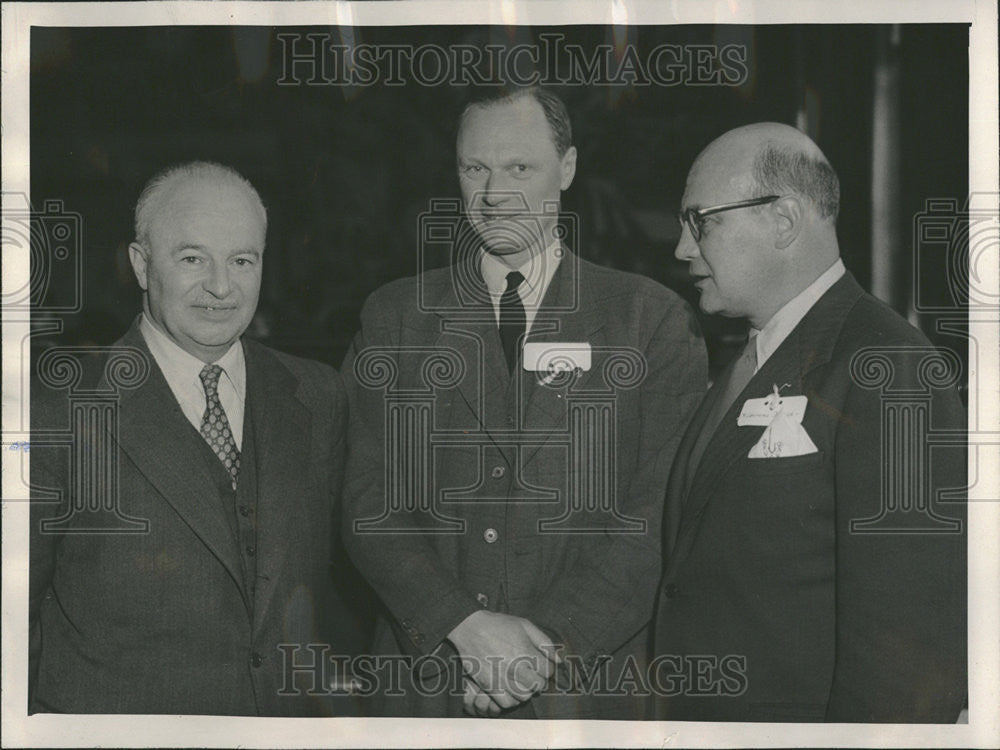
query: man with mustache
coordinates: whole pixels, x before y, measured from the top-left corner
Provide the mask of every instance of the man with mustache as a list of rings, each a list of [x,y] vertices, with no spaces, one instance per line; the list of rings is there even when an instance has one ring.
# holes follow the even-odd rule
[[[346,405],[339,376],[330,367],[280,353],[243,337],[258,305],[268,217],[257,191],[234,169],[213,163],[193,162],[167,169],[151,179],[139,197],[129,258],[143,294],[143,312],[110,351],[83,361],[76,391],[117,397],[119,418],[105,433],[75,432],[77,455],[103,455],[101,447],[117,456],[115,518],[105,517],[103,530],[93,528],[95,515],[75,506],[104,479],[69,463],[66,451],[52,448],[32,451],[32,485],[54,491],[55,502],[42,495],[33,498],[30,561],[31,664],[29,698],[31,712],[259,715],[328,715],[337,711],[326,686],[290,669],[311,644],[330,644],[334,611],[329,567],[345,450]],[[67,406],[65,393],[33,387],[32,429],[65,429]],[[140,386],[114,394],[114,361],[124,357],[149,371]]]

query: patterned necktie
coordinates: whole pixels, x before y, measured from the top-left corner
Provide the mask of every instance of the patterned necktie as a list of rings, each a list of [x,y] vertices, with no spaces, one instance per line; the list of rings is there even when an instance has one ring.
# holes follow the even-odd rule
[[[752,335],[731,369],[727,378],[718,382],[715,387],[722,389],[693,446],[688,465],[687,478],[689,487],[706,448],[721,421],[736,399],[753,377],[757,368],[757,358],[756,335]]]
[[[199,374],[206,396],[206,407],[200,429],[202,435],[232,477],[232,485],[235,490],[240,466],[240,455],[226,415],[218,396],[218,384],[222,369],[219,365],[205,365]]]
[[[525,332],[526,328],[526,315],[523,304],[517,289],[524,280],[524,276],[520,272],[512,271],[506,275],[507,286],[500,300],[499,332],[502,345],[509,372],[513,372],[517,364],[518,356],[518,341]]]

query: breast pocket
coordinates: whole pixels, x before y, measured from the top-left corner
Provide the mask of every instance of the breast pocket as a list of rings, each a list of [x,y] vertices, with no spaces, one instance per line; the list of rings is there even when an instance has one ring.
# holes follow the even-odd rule
[[[821,452],[784,458],[760,459],[742,459],[739,468],[741,499],[738,516],[741,524],[740,544],[749,557],[773,580],[800,581],[802,576],[815,580],[826,576],[824,560],[832,553],[833,525],[835,500],[834,487],[829,470],[829,454]],[[812,568],[814,562],[825,569],[821,572]]]
[[[767,475],[780,476],[800,474],[821,469],[824,465],[826,455],[824,451],[818,451],[813,453],[797,456],[778,458],[746,458],[742,459],[737,469],[738,473],[754,476]]]

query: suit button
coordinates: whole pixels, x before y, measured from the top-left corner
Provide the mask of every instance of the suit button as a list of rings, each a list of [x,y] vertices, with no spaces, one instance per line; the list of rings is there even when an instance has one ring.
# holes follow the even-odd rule
[[[246,546],[246,551],[249,556],[254,556],[255,554],[255,547],[253,546]]]
[[[249,508],[245,505],[240,505],[239,510],[240,514],[244,517],[248,517],[249,515]]]
[[[478,602],[484,607],[488,607],[489,601],[488,596],[483,593],[478,593],[477,598]]]
[[[495,528],[488,528],[484,531],[483,538],[487,543],[491,544],[497,541],[499,535]]]
[[[673,583],[669,583],[664,586],[664,595],[668,598],[674,598],[677,594],[677,586]]]
[[[505,468],[502,466],[495,466],[491,471],[491,476],[497,479],[502,478],[505,474]]]
[[[252,666],[256,668],[261,666],[263,659],[259,653],[255,652],[251,656],[251,662]]]

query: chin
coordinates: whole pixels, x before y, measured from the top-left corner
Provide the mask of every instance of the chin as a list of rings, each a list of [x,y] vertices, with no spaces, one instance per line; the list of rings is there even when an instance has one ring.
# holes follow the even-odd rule
[[[703,295],[699,300],[699,307],[702,312],[710,315],[719,313],[719,308],[710,300],[706,300]]]

